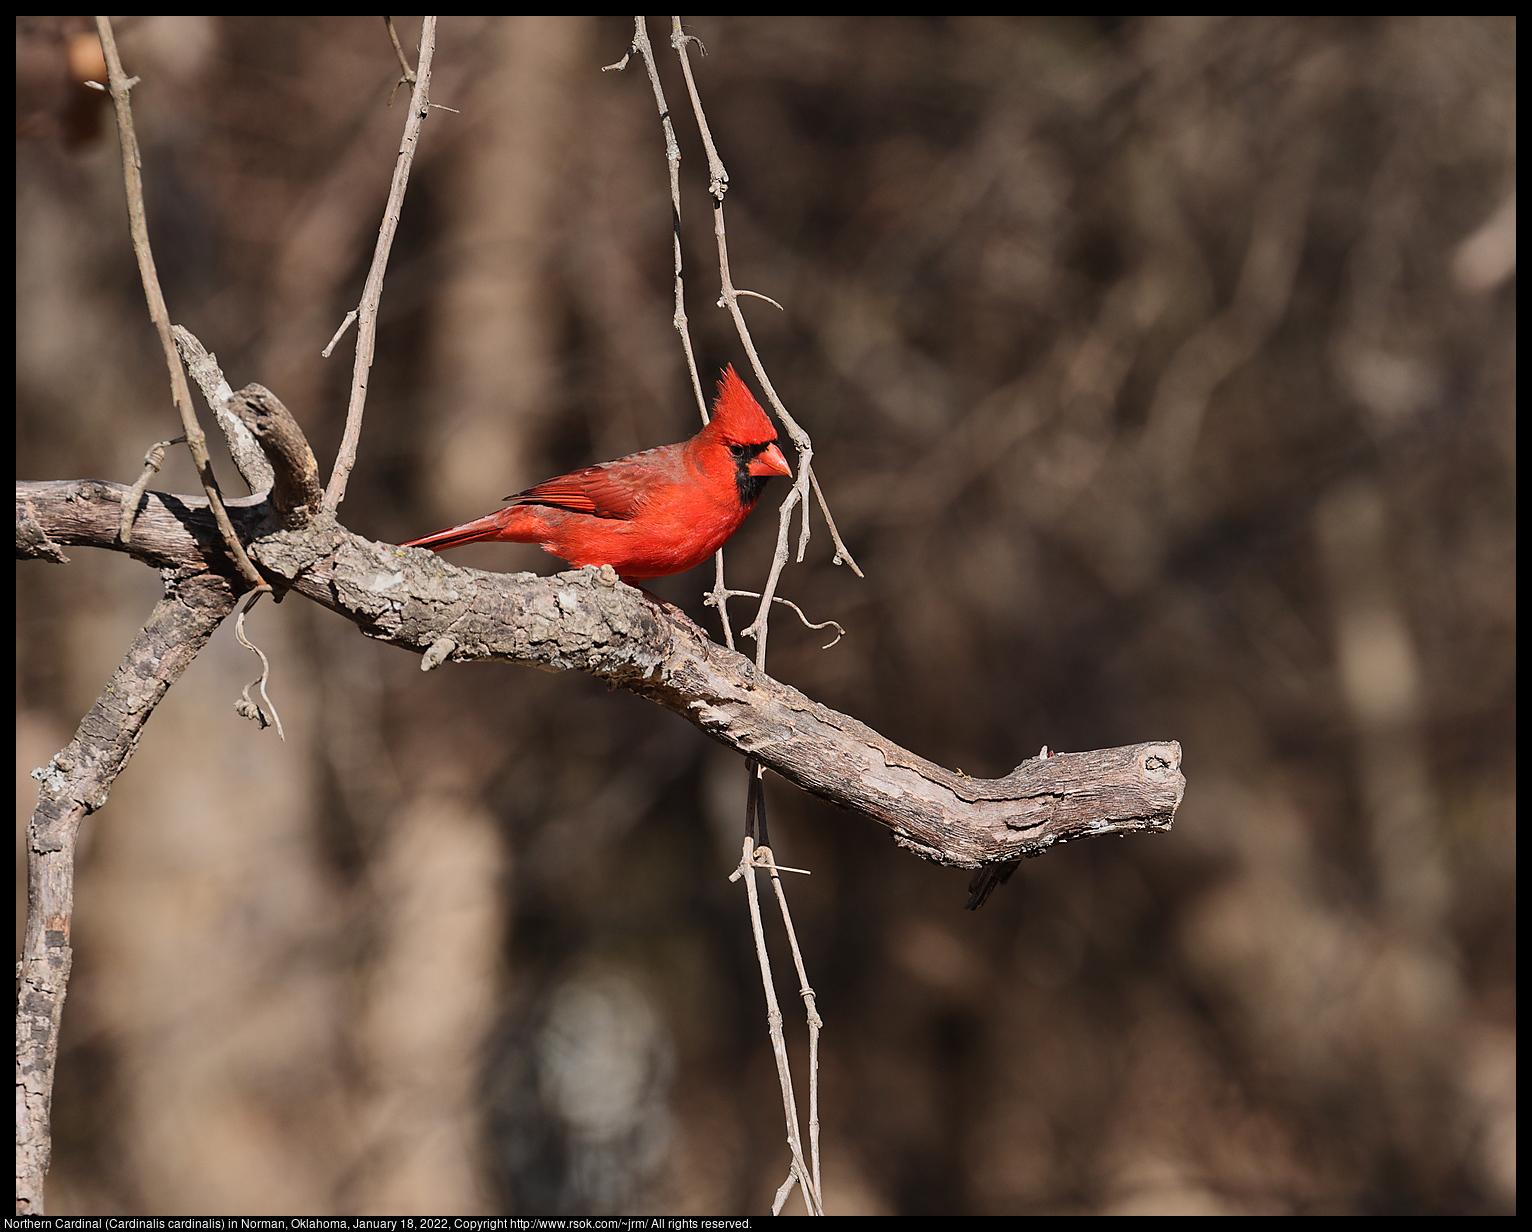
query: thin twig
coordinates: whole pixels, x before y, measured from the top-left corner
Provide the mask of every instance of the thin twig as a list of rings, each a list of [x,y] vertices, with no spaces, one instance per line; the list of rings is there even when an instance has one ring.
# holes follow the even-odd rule
[[[718,251],[720,286],[719,304],[729,310],[754,371],[779,419],[786,429],[799,455],[798,475],[780,507],[778,540],[755,620],[742,633],[756,640],[756,666],[765,671],[766,645],[771,601],[787,558],[788,530],[793,508],[802,505],[798,557],[801,562],[809,539],[807,495],[813,479],[812,466],[813,448],[811,438],[787,411],[764,369],[738,302],[740,295],[765,295],[734,288],[729,267],[723,200],[730,180],[712,138],[685,46],[696,39],[684,33],[679,17],[673,17],[672,46],[677,52],[709,166],[709,192],[713,200],[714,231]],[[847,562],[862,576],[851,555],[832,528],[836,563]],[[820,506],[826,505],[820,493]]]
[[[324,512],[333,513],[342,502],[358,448],[368,377],[376,345],[376,322],[384,278],[423,121],[429,109],[428,97],[437,18],[429,15],[423,18],[418,66],[402,140],[372,262],[358,309],[358,336],[346,425],[324,500]]]
[[[235,709],[241,716],[256,722],[261,729],[274,724],[280,737],[285,743],[285,734],[279,713],[266,692],[266,684],[270,674],[270,667],[268,659],[258,646],[248,640],[244,632],[244,617],[259,599],[261,594],[257,593],[252,595],[238,613],[235,625],[236,639],[260,659],[262,667],[261,675],[243,690],[240,700],[235,703]],[[270,714],[270,719],[249,696],[250,685],[258,686],[261,698]]]
[[[644,60],[664,132],[672,208],[672,232],[674,299],[673,325],[681,339],[700,415],[705,425],[709,419],[707,404],[696,363],[685,309],[682,253],[680,235],[681,204],[679,182],[680,151],[644,18],[635,16],[635,32],[630,54],[635,50]]]
[[[342,322],[321,354],[321,358],[329,358],[335,347],[351,324],[357,319],[358,312],[354,309],[347,312]]]
[[[395,95],[400,85],[407,85],[413,88],[417,81],[417,74],[410,66],[398,38],[391,16],[383,16],[387,32],[401,67],[401,75],[390,94],[388,104],[391,107]]]
[[[720,281],[719,304],[729,310],[757,378],[798,452],[798,475],[779,508],[778,539],[755,619],[743,632],[756,640],[756,668],[765,671],[768,623],[776,586],[787,561],[789,532],[793,507],[801,505],[801,526],[797,557],[802,562],[810,534],[808,493],[811,483],[823,509],[826,505],[812,470],[813,442],[784,407],[763,367],[738,302],[742,294],[780,303],[758,292],[735,289],[730,273],[723,203],[729,179],[711,136],[686,50],[689,41],[678,16],[672,18],[672,46],[678,55],[708,163]],[[817,1083],[818,1040],[821,1023],[805,973],[784,895],[766,836],[764,793],[760,765],[752,758],[747,760],[746,865],[763,862],[773,879],[804,996],[810,1039],[810,1131],[812,1170],[804,1162],[793,1087],[769,960],[760,926],[753,871],[746,878],[768,1010],[768,1022],[777,1059],[792,1158],[791,1174],[776,1196],[772,1213],[779,1213],[796,1177],[810,1215],[823,1214],[819,1168]],[[711,602],[720,612],[727,632],[727,597],[721,555]],[[837,564],[844,558],[861,574],[831,524]],[[785,600],[808,626],[816,628],[796,605]],[[680,277],[679,215],[677,211],[677,272]]]
[[[809,1034],[809,1123],[812,1191],[814,1199],[813,1205],[823,1214],[820,1182],[820,1166],[817,1071],[819,1036],[823,1024],[818,1014],[814,991],[808,980],[779,873],[787,870],[774,864],[770,849],[766,849],[767,866],[777,897],[800,985],[800,996],[804,1002]]]
[[[174,439],[158,442],[147,451],[144,458],[144,468],[139,478],[132,487],[123,502],[118,534],[119,542],[125,546],[130,544],[133,525],[140,502],[150,480],[163,463],[165,450],[169,447],[182,443],[187,439],[183,436]]]
[[[276,473],[261,444],[252,430],[235,411],[235,403],[250,391],[233,392],[215,356],[187,328],[177,325],[171,330],[180,356],[213,411],[238,470],[252,493],[267,493],[276,498],[281,497]],[[280,738],[285,742],[285,735],[278,711],[265,690],[270,668],[265,654],[244,633],[244,618],[263,594],[276,591],[269,585],[253,592],[236,617],[235,632],[237,640],[261,659],[263,671],[257,681],[270,718],[250,699],[248,684],[234,707],[243,717],[255,719],[263,730],[274,722]],[[150,473],[147,467],[137,486],[146,486]],[[128,508],[124,507],[124,525],[128,519]]]
[[[786,1201],[798,1179],[795,1167],[791,1167],[787,1176],[779,1187],[774,1197],[771,1212],[773,1216],[780,1215]]]
[[[270,589],[245,552],[225,509],[173,337],[168,313],[149,241],[142,189],[142,164],[131,113],[130,90],[140,79],[125,77],[109,17],[98,16],[95,23],[108,69],[108,83],[118,123],[131,236],[151,319],[159,335],[170,375],[172,392],[190,452],[222,538],[244,579],[255,589]]]
[[[747,786],[745,821],[745,850],[748,854],[736,874],[745,874],[758,947],[758,954],[768,1011],[768,1024],[777,1061],[792,1161],[786,1181],[776,1194],[772,1214],[779,1214],[795,1179],[803,1188],[805,1205],[810,1215],[823,1214],[817,1170],[812,1174],[805,1168],[795,1097],[770,961],[759,923],[759,912],[753,869],[765,868],[776,884],[776,891],[800,976],[800,987],[808,987],[770,844],[762,765],[753,755],[746,758]],[[817,1144],[817,1074],[811,1074],[811,1140]],[[819,1022],[810,1002],[811,1066],[817,1065],[817,1042]]]
[[[770,847],[755,847],[755,835],[747,833],[743,843],[741,866],[746,887],[753,932],[766,1000],[768,1026],[787,1118],[788,1144],[810,1214],[819,1214],[816,1190],[804,1181],[811,1176],[804,1161],[791,1075],[782,1027],[782,1017],[771,974],[770,960],[767,952],[754,869],[770,859]]]
[[[817,1090],[818,1018],[765,832],[764,800],[758,764],[749,761],[745,858],[735,876],[746,875],[774,1051],[777,1056],[793,1161],[790,1176],[776,1196],[772,1211],[779,1212],[794,1182],[801,1184],[810,1214],[822,1213],[819,1178]],[[803,506],[797,557],[801,563],[809,540],[808,492],[811,485],[826,516],[836,549],[835,564],[847,560],[860,577],[861,572],[839,538],[812,469],[813,442],[783,406],[763,368],[738,305],[739,296],[752,296],[783,307],[769,296],[732,286],[722,205],[729,179],[711,137],[684,46],[690,40],[674,17],[672,47],[677,51],[707,156],[720,274],[720,305],[728,308],[762,387],[798,452],[800,469],[779,511],[778,542],[764,592],[731,591],[725,583],[723,551],[717,552],[714,586],[704,601],[719,612],[727,647],[735,648],[726,599],[736,596],[759,597],[762,603],[753,624],[745,631],[756,639],[756,666],[765,670],[767,623],[773,600],[789,605],[808,628],[835,627],[838,640],[845,632],[837,622],[812,623],[797,605],[773,594],[788,555],[787,541],[793,507]],[[810,1034],[810,1129],[812,1170],[804,1162],[791,1078],[754,883],[752,850],[773,876],[805,998]],[[703,423],[708,417],[685,314],[680,233],[679,148],[643,16],[637,16],[628,53],[602,71],[623,69],[636,53],[645,61],[665,137],[672,201],[675,326],[681,339]]]
[[[810,621],[800,607],[792,601],[780,596],[774,596],[773,601],[790,607],[799,617],[801,621],[808,629],[817,630],[832,627],[836,630],[836,637],[821,649],[829,649],[845,636],[845,629],[832,619],[816,623]],[[736,590],[728,590],[724,592],[726,597],[760,598],[759,592]],[[710,593],[703,599],[706,606],[715,606],[715,595]]]
[[[779,510],[778,542],[755,621],[742,632],[756,640],[756,666],[765,670],[766,635],[772,596],[786,560],[786,529],[792,508],[804,498],[813,451],[811,440],[786,411],[766,375],[743,318],[729,268],[723,201],[730,181],[712,138],[686,52],[686,44],[697,40],[683,32],[679,17],[673,17],[672,47],[677,52],[708,162],[709,182],[720,275],[719,305],[728,309],[757,376],[799,454],[799,473]]]
[[[646,68],[664,132],[672,205],[674,304],[672,323],[680,337],[699,411],[704,424],[708,422],[707,402],[702,388],[685,310],[682,249],[680,232],[681,206],[679,180],[680,150],[643,15],[636,16],[634,36],[628,52],[619,62],[604,67],[603,71],[622,70],[635,52],[641,56]],[[726,590],[724,578],[725,558],[722,547],[715,555],[715,578],[708,603],[719,611],[726,647],[735,649],[734,635],[724,599]]]
[[[810,476],[813,489],[831,536],[835,551],[832,561],[834,565],[846,564],[858,578],[865,578],[864,574],[841,540],[837,527],[821,489],[816,475],[811,469]],[[800,543],[799,562],[803,560],[803,551],[804,543]]]
[[[782,304],[771,297],[757,292],[745,289],[736,289],[736,294],[742,296],[747,296],[760,299],[771,304],[776,307],[781,311],[786,311]]]
[[[779,1064],[783,1085],[784,1109],[788,1119],[789,1144],[793,1149],[793,1161],[788,1180],[778,1192],[772,1213],[779,1214],[795,1174],[802,1189],[809,1214],[823,1214],[818,1168],[817,1072],[818,1036],[822,1023],[815,1008],[813,992],[808,982],[779,874],[769,841],[763,767],[754,756],[746,758],[747,790],[745,825],[747,849],[754,846],[749,865],[764,868],[772,879],[805,1002],[810,1039],[810,1132],[814,1171],[805,1170],[793,1088],[786,1062],[785,1042],[780,1035],[780,1013],[777,1017],[778,1036],[773,1042],[779,1049]],[[761,949],[763,980],[767,981],[767,1002],[772,1009],[776,1008],[775,990],[766,953]],[[750,885],[753,893],[755,877],[750,873]]]

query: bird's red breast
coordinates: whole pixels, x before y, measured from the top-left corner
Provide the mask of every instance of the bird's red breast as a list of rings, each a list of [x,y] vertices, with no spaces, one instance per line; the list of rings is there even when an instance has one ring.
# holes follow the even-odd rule
[[[469,523],[403,544],[439,550],[481,540],[536,543],[575,566],[610,564],[624,580],[633,581],[684,572],[705,561],[735,533],[757,501],[768,477],[792,473],[776,441],[775,428],[731,365],[721,376],[710,422],[691,439],[580,469],[545,481],[508,498],[510,507]]]

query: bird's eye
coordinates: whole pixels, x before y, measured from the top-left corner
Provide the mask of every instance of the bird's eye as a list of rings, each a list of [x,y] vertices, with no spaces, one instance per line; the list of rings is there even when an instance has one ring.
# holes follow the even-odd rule
[[[742,459],[745,455],[747,451],[746,447],[742,445],[730,445],[729,450],[732,456],[736,459]]]

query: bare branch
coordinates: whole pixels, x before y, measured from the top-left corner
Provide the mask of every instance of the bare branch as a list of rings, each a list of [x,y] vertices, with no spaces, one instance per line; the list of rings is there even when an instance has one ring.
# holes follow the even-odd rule
[[[285,742],[285,734],[279,714],[265,687],[270,676],[270,664],[264,652],[248,639],[244,631],[244,618],[251,608],[261,597],[260,591],[251,594],[236,618],[235,631],[238,642],[259,658],[262,670],[258,678],[243,690],[240,700],[235,703],[236,712],[243,717],[251,719],[262,729],[274,724],[280,739]],[[265,705],[265,711],[250,698],[249,691],[252,686],[258,687],[261,698]],[[267,711],[271,714],[268,720]]]
[[[158,333],[170,373],[173,396],[199,477],[226,545],[244,577],[257,589],[266,585],[244,551],[222,507],[221,496],[207,450],[205,439],[191,402],[189,391],[171,331],[169,317],[149,242],[142,190],[141,160],[134,127],[128,93],[139,78],[127,79],[123,70],[108,16],[97,16],[97,30],[108,69],[109,90],[116,112],[122,156],[131,236],[152,321]]]
[[[778,580],[787,562],[789,527],[793,508],[803,506],[797,560],[802,561],[809,540],[808,493],[813,477],[812,466],[813,448],[811,439],[786,409],[766,373],[737,300],[742,294],[777,302],[759,293],[735,289],[730,273],[723,203],[730,179],[713,141],[686,51],[686,44],[699,41],[683,32],[679,17],[673,17],[672,46],[678,54],[693,110],[709,164],[709,192],[713,199],[713,214],[720,275],[720,305],[730,312],[755,374],[798,452],[798,475],[779,509],[778,539],[755,620],[741,633],[756,640],[755,665],[764,671],[770,610]],[[830,525],[835,546],[835,563],[848,562],[859,577],[863,575],[829,519],[827,505],[815,482],[815,490]],[[722,610],[721,580],[715,588],[716,605]]]
[[[51,1157],[50,1120],[59,1026],[72,960],[70,941],[75,841],[82,818],[104,806],[115,779],[128,761],[149,718],[162,697],[208,641],[237,601],[235,581],[195,569],[169,578],[166,592],[70,741],[46,766],[33,772],[41,787],[27,833],[28,915],[19,974],[17,1036],[18,1145],[16,1182],[18,1213],[43,1214],[43,1181]],[[210,532],[213,522],[204,507],[201,513]]]
[[[814,1168],[811,1174],[805,1166],[792,1083],[764,938],[760,930],[758,901],[752,872],[747,879],[763,984],[769,1009],[769,1028],[782,1082],[783,1104],[793,1156],[792,1173],[802,1185],[809,1213],[821,1215],[817,1141],[817,1068],[810,1072]],[[635,16],[635,31],[629,55],[636,51],[644,59],[664,130],[671,191],[675,305],[673,324],[679,332],[704,424],[708,419],[685,314],[680,232],[679,151],[643,16]],[[769,398],[780,407],[754,351],[737,306],[737,294],[755,295],[781,307],[772,299],[754,292],[735,292],[731,289],[722,219],[722,196],[728,180],[713,145],[692,79],[677,16],[672,44],[680,55],[698,123],[708,154],[716,233],[718,238],[721,286],[757,374],[767,388]],[[801,430],[794,438],[800,449],[800,475],[779,513],[778,547],[753,629],[757,642],[756,667],[765,670],[765,628],[772,600],[770,592],[786,561],[785,539],[792,506],[801,496],[801,485],[810,474],[811,448]],[[727,649],[733,651],[735,643],[727,602],[732,593],[725,582],[725,556],[722,548],[715,554],[715,580],[706,601],[718,611]],[[764,845],[764,800],[757,761],[747,758],[749,789],[747,796],[746,857],[754,841],[757,801]],[[817,1060],[818,1021],[808,996],[812,1059]],[[794,933],[779,880],[773,875],[789,937]],[[807,544],[809,529],[805,506],[799,552],[800,562]],[[772,1213],[780,1211],[790,1184],[779,1192]],[[794,955],[803,974],[794,939]],[[783,411],[783,422],[795,427]],[[768,865],[771,851],[763,845]]]
[[[635,16],[635,33],[628,53],[618,63],[604,67],[603,71],[624,68],[636,51],[643,59],[657,106],[664,134],[672,207],[674,307],[672,324],[679,334],[703,424],[708,422],[707,402],[700,381],[685,308],[682,252],[680,234],[681,206],[679,179],[680,149],[648,35],[645,17]],[[724,551],[720,548],[715,555],[715,578],[708,603],[718,610],[726,647],[732,649],[736,645],[726,602],[725,565]]]
[[[837,565],[845,563],[859,579],[865,576],[852,556],[845,548],[818,481],[817,476],[811,469],[810,476],[813,490],[835,546],[835,552],[832,562]],[[804,548],[806,541],[801,540],[798,561],[802,561]]]
[[[818,1214],[824,1215],[821,1182],[819,1140],[818,1095],[818,1056],[819,1038],[823,1023],[817,1012],[816,997],[808,978],[779,872],[788,871],[775,864],[770,848],[765,848],[763,862],[775,891],[799,982],[799,996],[803,1000],[809,1034],[809,1050],[808,1075],[810,1104],[808,1125],[810,1142],[807,1173],[799,1178],[805,1192],[806,1204]]]
[[[232,391],[214,355],[185,327],[177,325],[171,330],[179,352],[193,380],[197,382],[222,431],[236,466],[252,494],[270,491],[274,479],[270,465],[248,429],[232,412],[229,403]]]
[[[429,552],[370,542],[322,515],[301,530],[274,530],[268,506],[249,498],[230,505],[264,570],[289,581],[292,590],[342,614],[369,635],[421,654],[448,638],[454,646],[441,657],[458,662],[494,660],[585,672],[677,712],[711,737],[749,755],[812,794],[886,825],[899,844],[936,863],[971,868],[1036,855],[1060,841],[1170,828],[1183,788],[1179,745],[1168,741],[1026,761],[1001,779],[977,779],[936,765],[764,673],[617,579],[612,570],[588,568],[541,579],[456,568]],[[114,548],[123,486],[93,482],[18,483],[18,507],[53,544]],[[218,542],[205,505],[195,498],[149,492],[139,516],[132,554],[162,567],[206,563]]]
[[[358,335],[346,424],[332,474],[323,499],[323,508],[332,514],[342,502],[358,448],[369,373],[375,351],[377,315],[387,266],[423,121],[429,111],[429,90],[437,18],[429,15],[423,18],[419,64],[415,77],[410,106],[395,167],[391,188],[358,312]]]
[[[740,867],[743,871],[752,928],[767,1006],[768,1032],[777,1069],[787,1121],[789,1146],[792,1156],[792,1172],[802,1187],[809,1215],[822,1214],[804,1162],[790,1067],[782,1026],[782,1017],[776,994],[763,930],[755,870],[758,865],[770,866],[771,856],[769,847],[754,848],[755,834],[747,831],[744,840]],[[790,1190],[790,1184],[786,1184],[777,1192],[772,1214],[778,1214]],[[752,764],[752,786],[750,800],[755,800],[757,788],[756,769]]]
[[[335,347],[351,324],[357,319],[358,312],[353,309],[348,311],[329,342],[321,353],[321,358],[329,358]]]
[[[130,544],[134,518],[142,495],[152,478],[162,466],[166,449],[176,444],[185,443],[185,435],[169,440],[157,442],[145,453],[143,469],[139,477],[130,490],[127,498],[123,501],[119,527],[119,541],[125,546]]]
[[[836,635],[832,642],[825,645],[822,649],[829,649],[845,636],[845,630],[839,623],[831,619],[816,623],[811,621],[796,603],[780,596],[774,596],[773,601],[791,608],[797,615],[805,627],[811,630],[819,630],[833,627],[836,631]],[[760,592],[737,590],[728,590],[724,592],[725,597],[737,597],[760,598]],[[715,604],[716,596],[710,592],[703,600],[710,607]]]
[[[760,299],[775,306],[781,311],[786,311],[782,304],[773,298],[764,294],[741,288],[736,288],[734,293],[738,296],[745,296]]]
[[[385,16],[384,19],[387,32],[401,67],[401,75],[390,95],[389,105],[391,107],[395,92],[402,84],[413,88],[418,80],[417,74],[410,66],[398,38],[391,16]]]

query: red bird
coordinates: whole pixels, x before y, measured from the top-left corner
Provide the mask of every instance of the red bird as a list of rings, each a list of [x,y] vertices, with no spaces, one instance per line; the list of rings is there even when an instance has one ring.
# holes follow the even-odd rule
[[[611,565],[626,583],[684,572],[710,558],[739,528],[756,503],[769,476],[792,474],[769,419],[731,365],[723,371],[710,422],[691,439],[570,472],[508,497],[509,508],[402,545],[441,550],[472,542],[495,541],[535,543],[574,566]]]

